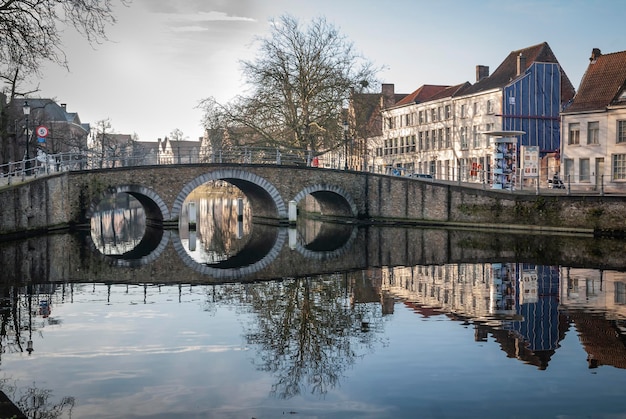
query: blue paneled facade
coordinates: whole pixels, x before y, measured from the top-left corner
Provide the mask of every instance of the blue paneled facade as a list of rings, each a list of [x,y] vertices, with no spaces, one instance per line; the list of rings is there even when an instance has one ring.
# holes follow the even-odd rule
[[[503,130],[523,131],[527,134],[520,136],[520,145],[539,146],[541,154],[558,150],[560,146],[560,135],[559,120],[561,89],[561,75],[559,65],[554,63],[533,62],[528,68],[523,75],[515,79],[503,88],[503,111],[502,122]]]

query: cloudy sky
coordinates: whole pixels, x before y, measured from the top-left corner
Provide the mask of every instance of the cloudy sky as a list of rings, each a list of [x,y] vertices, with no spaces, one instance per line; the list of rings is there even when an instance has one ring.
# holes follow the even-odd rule
[[[253,58],[256,52],[255,37],[268,36],[270,19],[289,13],[305,23],[315,17],[324,17],[338,28],[366,58],[385,69],[378,75],[382,82],[395,84],[396,93],[409,93],[423,84],[455,84],[475,81],[475,65],[488,65],[492,72],[510,52],[547,41],[576,88],[586,68],[592,48],[599,48],[606,53],[626,50],[626,32],[622,23],[626,12],[625,0],[376,0],[133,0],[129,7],[116,7],[118,22],[108,30],[109,41],[94,47],[69,30],[64,35],[64,45],[71,71],[46,65],[41,79],[34,82],[40,86],[40,96],[56,99],[58,103],[66,103],[69,111],[78,113],[82,121],[93,124],[109,117],[115,132],[138,135],[141,140],[147,141],[165,137],[176,128],[182,130],[185,136],[194,139],[202,136],[200,100],[212,96],[224,103],[243,91],[240,60]]]

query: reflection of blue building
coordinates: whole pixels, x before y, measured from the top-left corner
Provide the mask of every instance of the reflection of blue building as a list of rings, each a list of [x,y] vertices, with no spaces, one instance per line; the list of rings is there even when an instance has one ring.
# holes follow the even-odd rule
[[[519,264],[518,297],[516,311],[524,319],[519,322],[511,322],[507,325],[508,329],[513,331],[525,342],[528,349],[533,352],[546,351],[553,351],[557,348],[560,339],[559,326],[559,303],[558,299],[559,291],[559,271],[557,267]]]

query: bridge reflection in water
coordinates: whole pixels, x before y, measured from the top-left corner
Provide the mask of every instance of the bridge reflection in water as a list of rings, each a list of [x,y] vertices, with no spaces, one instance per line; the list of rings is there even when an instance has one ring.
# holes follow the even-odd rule
[[[198,273],[218,279],[244,279],[256,274],[276,263],[289,264],[286,260],[277,261],[283,254],[283,259],[290,257],[285,253],[297,252],[297,257],[309,260],[314,264],[336,260],[351,248],[358,231],[353,225],[301,219],[293,228],[283,228],[252,222],[252,215],[245,199],[239,196],[207,196],[197,193],[191,195],[183,209],[178,231],[166,230],[146,224],[146,218],[142,206],[131,197],[108,201],[91,217],[91,237],[94,248],[117,266],[139,267],[150,264],[161,257],[163,252],[171,252],[170,246],[184,264]]]

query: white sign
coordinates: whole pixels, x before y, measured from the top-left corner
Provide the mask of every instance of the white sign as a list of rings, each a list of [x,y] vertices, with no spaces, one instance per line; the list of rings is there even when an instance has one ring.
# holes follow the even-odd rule
[[[522,149],[522,173],[524,178],[539,178],[539,146],[523,146]]]

